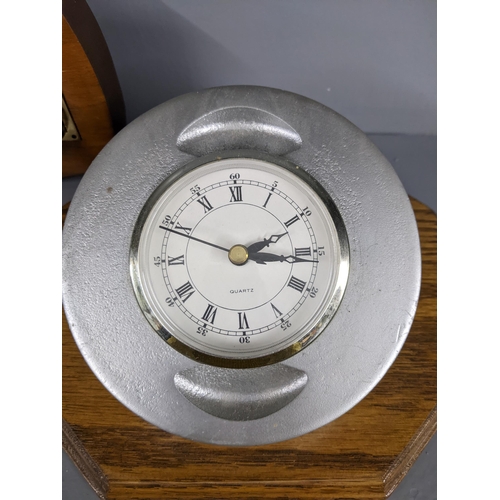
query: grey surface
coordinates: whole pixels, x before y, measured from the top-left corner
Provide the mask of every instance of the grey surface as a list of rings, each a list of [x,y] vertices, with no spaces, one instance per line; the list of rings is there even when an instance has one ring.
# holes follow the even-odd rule
[[[409,194],[425,204],[435,212],[437,212],[437,136],[413,136],[378,134],[369,134],[370,138],[391,163]]]
[[[145,2],[134,0],[87,0],[108,43],[122,89],[129,121],[158,104],[183,93],[216,86],[240,84],[269,86],[291,91],[319,101],[347,117],[365,132],[409,134],[436,134],[436,2],[431,0],[366,0],[354,2],[350,0],[209,0],[205,1],[165,0],[149,0]]]
[[[62,188],[62,205],[64,205],[69,202],[70,202],[81,180],[82,176],[76,176],[63,179]]]
[[[390,497],[393,500],[437,500],[437,433],[431,439],[410,470]]]
[[[62,500],[97,500],[99,498],[87,481],[64,450],[62,452]]]

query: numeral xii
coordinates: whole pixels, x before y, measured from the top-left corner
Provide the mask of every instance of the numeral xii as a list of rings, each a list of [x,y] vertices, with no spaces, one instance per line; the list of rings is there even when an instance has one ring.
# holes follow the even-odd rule
[[[240,186],[235,186],[233,187],[229,187],[231,193],[231,197],[230,202],[238,202],[242,201],[242,187]]]

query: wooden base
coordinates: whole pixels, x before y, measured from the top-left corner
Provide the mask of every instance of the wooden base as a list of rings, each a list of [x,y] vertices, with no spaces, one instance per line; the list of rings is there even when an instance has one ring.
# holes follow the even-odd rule
[[[99,383],[86,364],[76,346],[63,315],[63,389],[64,447],[102,498],[115,499],[159,499],[170,498],[203,499],[276,499],[280,498],[329,499],[382,499],[389,495],[399,483],[436,430],[436,215],[420,202],[412,200],[420,232],[423,266],[421,295],[414,323],[403,349],[388,373],[371,393],[350,411],[335,421],[307,435],[278,444],[243,448],[219,447],[196,443],[164,432],[147,423],[124,407]]]

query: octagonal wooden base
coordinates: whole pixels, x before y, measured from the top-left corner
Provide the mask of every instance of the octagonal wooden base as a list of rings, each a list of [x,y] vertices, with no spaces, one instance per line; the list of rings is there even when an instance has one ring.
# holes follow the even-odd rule
[[[422,203],[412,200],[420,232],[423,264],[422,288],[415,320],[405,345],[394,364],[380,383],[363,401],[337,420],[305,436],[274,445],[241,448],[219,447],[195,443],[159,430],[132,413],[107,392],[87,366],[74,342],[63,314],[63,446],[101,497],[111,499],[230,499],[281,499],[285,498],[324,499],[381,499],[387,497],[399,483],[436,430],[436,215]]]

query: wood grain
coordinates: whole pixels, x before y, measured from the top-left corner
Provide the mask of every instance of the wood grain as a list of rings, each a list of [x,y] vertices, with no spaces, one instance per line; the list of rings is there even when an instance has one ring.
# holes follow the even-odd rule
[[[75,344],[63,314],[63,416],[90,455],[99,465],[109,482],[108,499],[151,499],[170,498],[201,499],[225,498],[266,499],[301,498],[308,499],[383,499],[392,492],[435,431],[436,419],[436,215],[417,200],[412,200],[420,232],[423,270],[421,295],[412,329],[400,354],[386,375],[371,393],[350,411],[335,421],[307,435],[278,444],[243,448],[218,447],[192,442],[157,429],[132,413],[111,396],[97,380],[85,363]]]
[[[106,100],[94,70],[81,44],[65,18],[63,16],[62,21],[62,88],[64,97],[81,137],[79,141],[62,142],[62,177],[83,174],[100,151],[110,140],[114,134],[111,118]]]

